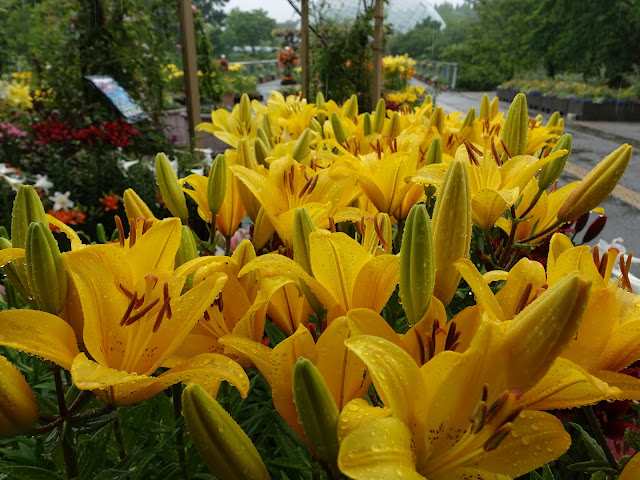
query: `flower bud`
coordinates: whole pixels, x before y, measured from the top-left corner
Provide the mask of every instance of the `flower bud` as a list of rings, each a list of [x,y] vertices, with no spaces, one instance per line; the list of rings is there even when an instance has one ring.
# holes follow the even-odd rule
[[[432,224],[434,239],[434,248],[436,272],[434,294],[446,307],[451,301],[459,283],[461,276],[453,265],[458,258],[468,258],[471,239],[472,220],[471,215],[471,197],[469,180],[466,165],[457,159],[450,163],[442,181],[434,209]]]
[[[181,234],[180,245],[176,254],[176,259],[175,266],[176,268],[196,258],[199,256],[196,242],[192,232],[188,226],[182,224],[181,229]]]
[[[502,131],[502,139],[511,157],[526,154],[528,129],[528,114],[526,96],[522,93],[518,93],[515,97],[510,106],[506,117]],[[502,156],[503,163],[509,159],[505,151]]]
[[[559,157],[544,165],[541,170],[538,179],[538,186],[539,190],[545,190],[553,184],[558,179],[564,168],[571,152],[572,144],[572,136],[569,134],[564,134],[557,142],[549,154],[552,154],[559,150],[566,149],[568,153]]]
[[[475,108],[471,107],[469,110],[463,121],[461,128],[461,130],[465,128],[466,127],[472,127],[476,117],[476,113]]]
[[[349,137],[343,123],[336,111],[331,114],[331,125],[334,132],[334,136],[339,144],[341,144]]]
[[[550,117],[546,125],[546,127],[550,128],[557,127],[560,125],[560,114],[558,111],[554,111],[554,112]]]
[[[163,153],[158,153],[155,162],[155,169],[158,185],[163,199],[167,207],[173,216],[178,217],[185,223],[188,221],[188,212],[184,193],[180,185],[176,174],[167,156]]]
[[[270,145],[273,147],[273,142],[274,141],[270,140],[274,138],[273,128],[272,125],[272,121],[269,115],[264,115],[263,120],[263,124],[262,126],[266,135]]]
[[[445,115],[444,111],[440,106],[434,109],[429,120],[428,128],[430,132],[434,127],[438,132],[442,133],[444,128],[444,123]]]
[[[258,126],[256,129],[256,138],[259,138],[269,150],[273,147],[273,146],[270,139],[262,126]]]
[[[240,197],[249,217],[255,222],[256,219],[261,208],[261,205],[252,193],[244,183],[239,182],[238,187]],[[243,138],[239,141],[236,152],[237,154],[236,164],[240,165],[255,171],[258,169],[258,165],[253,153],[250,148],[247,138]]]
[[[442,164],[442,146],[441,141],[439,137],[434,137],[431,143],[427,152],[426,160],[425,161],[425,165],[438,164]]]
[[[239,120],[241,124],[245,124],[250,122],[252,113],[251,104],[249,97],[246,93],[243,93],[240,100],[239,105]]]
[[[258,452],[246,434],[235,421],[219,404],[215,399],[199,386],[195,384],[189,384],[185,389],[182,396],[183,413],[189,437],[194,443],[199,453],[213,475],[220,480],[271,479]]]
[[[385,134],[390,138],[395,138],[400,134],[402,130],[400,118],[400,114],[394,111],[389,121],[385,130]]]
[[[373,131],[377,133],[382,133],[385,117],[386,119],[386,105],[385,100],[382,98],[378,100],[375,111],[373,123]]]
[[[25,379],[19,371],[15,368],[13,364],[4,357],[0,355],[0,437],[9,437],[21,435],[29,433],[36,425],[38,418],[38,411],[36,401],[34,395]]]
[[[310,151],[311,136],[312,136],[310,129],[306,128],[302,133],[296,142],[292,152],[292,156],[296,161],[300,162],[309,155]]]
[[[26,270],[24,264],[24,249],[13,248],[11,241],[3,237],[0,237],[0,267],[4,267],[3,271],[9,281],[23,299],[29,300],[28,285],[26,278]],[[21,262],[24,279],[24,284],[23,284],[16,265],[17,262]]]
[[[525,392],[539,381],[546,373],[556,358],[567,347],[578,331],[589,297],[591,282],[575,272],[565,277],[551,287],[513,319],[506,332],[508,348],[511,360],[508,366],[508,388]]]
[[[317,231],[317,230],[309,214],[305,208],[301,207],[296,209],[294,216],[293,239],[293,243],[294,259],[308,274],[312,275],[310,252],[309,234]]]
[[[593,209],[606,199],[613,190],[624,173],[631,157],[632,148],[629,144],[624,144],[606,157],[588,174],[583,178],[575,189],[569,196],[558,212],[557,217],[559,221],[567,221],[572,220]]]
[[[310,124],[310,129],[316,133],[321,136],[323,136],[323,130],[322,126],[319,121],[315,118],[312,118]]]
[[[316,96],[316,104],[315,104],[317,111],[316,117],[321,125],[326,121],[327,117],[325,111],[325,100],[322,92],[318,92]]]
[[[227,169],[225,156],[219,153],[213,161],[209,173],[207,185],[207,200],[209,209],[212,214],[214,219],[220,210],[226,194]]]
[[[33,222],[47,222],[45,212],[39,196],[33,187],[28,185],[19,186],[13,205],[11,227],[11,239],[13,247],[18,248],[25,248],[26,244],[29,225]]]
[[[123,200],[126,215],[128,219],[135,219],[139,218],[148,219],[155,219],[155,216],[145,202],[138,195],[133,189],[129,188],[124,191]]]
[[[490,104],[488,94],[484,93],[481,102],[480,110],[479,119],[484,120],[490,120]]]
[[[344,117],[349,118],[353,118],[357,117],[358,113],[358,100],[356,95],[352,94],[348,101],[346,103],[344,109]]]
[[[490,105],[490,120],[494,118],[498,115],[499,109],[499,97],[495,97],[491,100]]]
[[[363,117],[363,133],[365,136],[370,135],[373,131],[373,126],[371,116],[368,112],[365,112],[364,116]]]
[[[339,447],[337,432],[337,425],[339,412],[334,399],[321,374],[311,361],[301,357],[297,361],[294,367],[292,378],[293,395],[299,421],[310,444],[319,459],[326,461],[332,465],[336,464]]]
[[[426,313],[433,294],[435,279],[435,267],[433,237],[429,215],[424,205],[418,204],[412,207],[406,220],[403,232],[400,253],[399,280],[399,292],[409,325],[413,325],[420,321]]]
[[[254,150],[256,159],[258,164],[265,165],[265,159],[270,156],[270,151],[269,149],[260,137],[256,136],[254,140]]]
[[[67,275],[58,246],[47,224],[43,222],[35,222],[29,226],[25,251],[25,261],[29,288],[31,295],[35,300],[39,309],[57,316],[61,312],[66,300],[67,290]]]

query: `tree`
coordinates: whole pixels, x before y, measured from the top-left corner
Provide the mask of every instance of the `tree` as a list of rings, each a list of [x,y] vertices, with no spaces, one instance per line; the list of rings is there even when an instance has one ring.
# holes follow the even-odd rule
[[[273,43],[272,31],[276,28],[276,21],[268,16],[266,11],[261,9],[255,9],[248,12],[237,9],[233,9],[227,17],[225,23],[226,27],[222,34],[221,39],[224,45],[228,48],[235,46],[250,46],[254,54],[255,52],[255,46]]]

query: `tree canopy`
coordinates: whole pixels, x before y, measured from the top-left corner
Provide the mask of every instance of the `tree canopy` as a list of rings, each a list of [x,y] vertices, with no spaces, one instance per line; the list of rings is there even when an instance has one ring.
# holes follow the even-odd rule
[[[248,46],[252,47],[269,44],[273,42],[272,32],[276,27],[276,21],[268,16],[266,11],[261,9],[256,9],[249,11],[241,11],[238,9],[233,9],[228,15],[225,21],[225,28],[221,36],[221,40],[227,49],[229,49],[234,46]]]

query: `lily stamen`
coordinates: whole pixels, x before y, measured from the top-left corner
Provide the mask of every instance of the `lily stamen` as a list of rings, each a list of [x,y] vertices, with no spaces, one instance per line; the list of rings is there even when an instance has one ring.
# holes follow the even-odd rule
[[[127,320],[128,320],[130,315],[134,308],[135,304],[138,300],[137,296],[137,292],[135,292],[132,296],[127,308],[120,322],[120,326],[123,326]]]
[[[503,140],[501,138],[500,142],[509,160],[510,158],[511,160],[512,156],[508,150]]]
[[[120,283],[119,286],[122,292],[128,299],[132,299],[134,295],[134,293],[133,293],[127,289]]]
[[[329,222],[329,226],[331,233],[336,233],[336,228],[335,221],[332,216],[329,216],[328,218]]]
[[[485,443],[483,449],[488,452],[496,449],[500,444],[508,435],[512,431],[513,427],[513,423],[505,423],[493,433],[489,439]]]
[[[168,297],[163,304],[159,311],[154,324],[152,332],[153,330],[154,334],[159,328],[162,322],[165,312],[168,310],[171,297]]]
[[[150,219],[145,219],[143,225],[142,230],[142,234],[145,234],[153,225],[153,221]]]
[[[129,232],[129,248],[132,248],[135,244],[137,239],[136,220],[135,218],[131,218],[129,222],[130,231]]]
[[[118,239],[121,247],[124,247],[125,238],[123,225],[121,220],[119,216],[117,214],[114,218],[116,225],[116,226],[118,233]]]
[[[491,140],[491,148],[495,162],[500,167],[502,166],[502,162],[499,154],[495,145],[493,138]]]
[[[533,287],[533,283],[528,283],[517,305],[515,310],[514,315],[518,315],[526,306]]]
[[[128,326],[131,325],[142,318],[159,302],[159,298],[158,298],[149,304],[139,312],[129,318],[126,322],[124,326]]]

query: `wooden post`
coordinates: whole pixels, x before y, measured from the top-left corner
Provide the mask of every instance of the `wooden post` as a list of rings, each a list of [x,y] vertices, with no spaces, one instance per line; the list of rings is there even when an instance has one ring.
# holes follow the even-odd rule
[[[301,57],[302,79],[302,94],[305,98],[309,98],[309,20],[309,7],[308,0],[301,0]]]
[[[382,90],[381,86],[382,80],[382,62],[383,40],[383,4],[384,0],[376,0],[375,5],[374,14],[375,24],[373,50],[373,78],[371,104],[371,111],[374,110],[378,101],[381,96]]]
[[[197,70],[197,64],[195,38],[192,5],[191,0],[178,0],[183,66],[186,101],[189,130],[189,136],[192,144],[194,144],[195,136],[195,126],[201,122],[199,90]],[[196,144],[197,147],[201,146]]]

